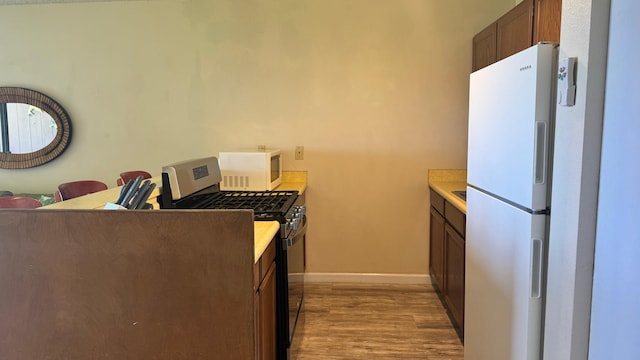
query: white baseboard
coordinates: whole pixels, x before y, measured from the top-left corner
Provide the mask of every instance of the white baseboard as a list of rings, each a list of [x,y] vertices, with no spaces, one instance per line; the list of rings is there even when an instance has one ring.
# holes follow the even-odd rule
[[[367,273],[305,273],[305,282],[314,283],[361,283],[384,284],[425,284],[427,285],[431,283],[429,275],[419,274],[389,274]]]

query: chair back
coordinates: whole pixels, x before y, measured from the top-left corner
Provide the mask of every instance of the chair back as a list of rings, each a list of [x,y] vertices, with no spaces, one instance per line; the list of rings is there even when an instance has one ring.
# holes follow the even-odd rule
[[[139,171],[135,170],[137,171],[129,171],[120,173],[120,177],[117,180],[117,186],[121,186],[125,184],[129,182],[128,181],[136,179],[138,176],[142,176],[144,180],[152,177],[151,174],[145,171]]]
[[[0,208],[29,208],[31,209],[40,207],[43,205],[39,201],[33,198],[28,197],[16,196],[9,196],[7,197],[0,197]]]
[[[99,181],[91,180],[80,180],[82,181],[77,181],[65,183],[59,185],[57,190],[54,195],[56,202],[72,199],[80,196],[105,190],[108,188],[107,185]]]

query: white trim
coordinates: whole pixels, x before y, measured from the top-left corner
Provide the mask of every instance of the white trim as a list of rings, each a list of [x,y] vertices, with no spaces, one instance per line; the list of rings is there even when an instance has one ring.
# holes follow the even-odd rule
[[[428,275],[420,274],[389,274],[367,273],[305,273],[305,282],[314,283],[366,283],[389,284],[422,284],[426,285],[431,284],[430,278]]]

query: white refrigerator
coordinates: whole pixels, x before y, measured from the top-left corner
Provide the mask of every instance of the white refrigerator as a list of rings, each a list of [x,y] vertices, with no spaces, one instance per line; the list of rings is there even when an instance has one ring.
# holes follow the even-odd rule
[[[541,358],[545,283],[546,254],[548,233],[553,128],[555,112],[555,78],[557,74],[557,50],[555,44],[538,44],[471,74],[470,84],[468,144],[466,249],[465,274],[464,360],[537,360]]]

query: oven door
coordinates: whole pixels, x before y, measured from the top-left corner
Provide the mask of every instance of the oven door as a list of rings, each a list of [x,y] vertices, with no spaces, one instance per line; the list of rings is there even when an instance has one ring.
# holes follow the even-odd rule
[[[303,317],[304,275],[306,266],[305,249],[305,237],[307,222],[305,215],[301,225],[294,234],[285,240],[286,246],[287,268],[288,290],[288,309],[289,345],[292,344],[296,330],[300,330],[303,324]]]

